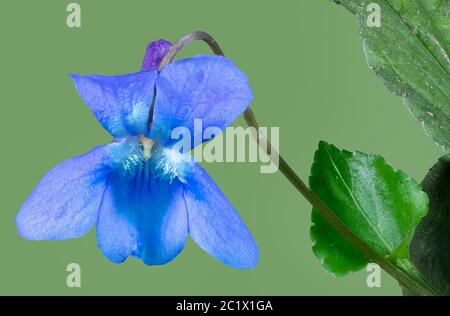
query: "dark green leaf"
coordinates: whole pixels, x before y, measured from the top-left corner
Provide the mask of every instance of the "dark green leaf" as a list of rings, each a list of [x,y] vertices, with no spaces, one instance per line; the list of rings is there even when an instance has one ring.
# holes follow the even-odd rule
[[[364,48],[369,65],[377,74],[389,89],[403,98],[413,116],[423,124],[424,129],[429,136],[447,152],[450,148],[450,1],[446,0],[340,0],[335,2],[342,4],[357,17]],[[367,21],[372,13],[367,6],[374,3],[380,6],[381,27],[369,27]]]
[[[450,158],[443,157],[429,172],[422,183],[422,188],[429,196],[430,201],[428,214],[418,226],[415,232],[410,248],[410,255],[412,260],[416,267],[433,287],[437,289],[444,295],[450,295]],[[411,294],[406,291],[405,294]]]
[[[316,153],[309,180],[311,188],[319,197],[355,235],[380,255],[393,262],[408,258],[408,248],[414,229],[427,212],[428,198],[416,182],[401,171],[393,168],[380,156],[355,152],[341,151],[332,145],[321,142]],[[369,261],[356,250],[317,213],[313,209],[312,218],[311,236],[314,243],[313,249],[315,254],[327,270],[338,276],[343,276],[349,273],[363,268]]]

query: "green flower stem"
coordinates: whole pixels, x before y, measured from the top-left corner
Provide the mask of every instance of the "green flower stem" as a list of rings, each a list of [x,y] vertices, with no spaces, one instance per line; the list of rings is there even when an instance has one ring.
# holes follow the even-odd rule
[[[258,143],[273,161],[278,163],[279,169],[282,173],[291,183],[311,204],[324,219],[357,249],[373,262],[376,263],[400,283],[416,294],[426,296],[439,295],[434,290],[415,273],[411,273],[413,266],[406,265],[401,269],[387,259],[379,255],[369,247],[360,239],[351,232],[340,220],[318,197],[301,179],[277,151],[272,146],[268,140],[261,142],[266,137],[259,131],[259,125],[252,110],[249,106],[244,113],[244,118],[248,126],[256,129],[257,133],[253,135]],[[224,56],[224,53],[216,41],[208,34],[204,32],[195,32],[186,35],[179,39],[172,47],[165,56],[158,69],[160,71],[168,64],[173,61],[179,51],[184,47],[196,40],[200,40],[206,42],[216,55]],[[261,146],[263,144],[267,144],[269,146]]]
[[[400,283],[415,293],[422,296],[432,296],[439,295],[423,278],[420,274],[414,267],[411,262],[402,261],[402,269],[400,269],[394,264],[374,251],[348,229],[340,220],[319,198],[302,180],[293,170],[285,160],[276,151],[267,140],[269,150],[267,154],[271,157],[278,154],[279,169],[282,173],[291,183],[310,203],[322,217],[357,249],[373,262],[376,263]],[[259,127],[254,114],[252,110],[250,108],[244,113],[244,117],[248,125],[257,129],[258,131]],[[265,136],[258,132],[259,137]]]

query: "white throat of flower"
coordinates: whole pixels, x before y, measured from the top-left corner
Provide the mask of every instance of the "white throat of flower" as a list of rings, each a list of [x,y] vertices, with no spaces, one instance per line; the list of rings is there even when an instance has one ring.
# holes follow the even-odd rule
[[[140,135],[139,138],[139,140],[143,147],[143,157],[146,161],[147,160],[151,158],[151,152],[152,148],[155,143],[155,142],[150,139],[149,139],[142,135]]]

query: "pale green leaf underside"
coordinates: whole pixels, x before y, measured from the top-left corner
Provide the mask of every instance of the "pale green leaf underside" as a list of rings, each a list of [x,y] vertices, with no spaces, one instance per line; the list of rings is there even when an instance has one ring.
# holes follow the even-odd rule
[[[398,259],[408,258],[408,246],[414,229],[427,212],[428,198],[416,182],[401,171],[393,168],[380,156],[355,152],[341,151],[332,145],[321,142],[315,156],[309,181],[311,188],[320,198],[354,234],[380,255],[387,258],[394,262]],[[313,251],[326,269],[337,276],[343,276],[351,272],[357,271],[364,267],[368,262],[366,258],[356,250],[313,210],[312,217],[311,237],[314,243]]]
[[[414,117],[423,124],[425,132],[448,153],[450,145],[450,0],[341,0],[335,2],[340,3],[356,16],[358,20],[365,53],[370,67],[375,71],[385,85],[394,93],[402,97]],[[370,13],[367,9],[370,3],[379,4],[381,16],[381,27],[369,27],[366,22]]]

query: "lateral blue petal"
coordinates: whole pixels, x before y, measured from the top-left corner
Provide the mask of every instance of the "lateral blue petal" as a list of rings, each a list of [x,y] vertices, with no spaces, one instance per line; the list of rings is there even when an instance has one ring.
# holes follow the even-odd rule
[[[46,174],[22,206],[16,218],[16,222],[19,235],[29,240],[58,240],[81,237],[93,227],[97,220],[98,212],[107,179],[114,167],[116,159],[120,154],[123,144],[113,143],[105,146],[101,146],[82,156],[70,159],[55,167]]]
[[[184,127],[190,130],[192,138],[192,147],[200,144],[194,144],[194,122],[197,118],[202,121],[203,129],[210,127],[216,127],[223,130],[233,122],[249,105],[253,97],[246,75],[236,67],[232,61],[224,57],[207,55],[177,61],[166,66],[162,71],[156,81],[157,95],[154,110],[152,127],[150,131],[150,137],[167,146],[177,141],[171,139],[172,130],[177,127]],[[204,141],[201,134],[196,136],[200,141]]]
[[[188,179],[185,188],[185,199],[188,210],[189,226],[189,232],[194,241],[204,250],[209,254],[232,268],[241,269],[248,269],[256,267],[259,257],[259,251],[256,242],[236,211],[225,196],[206,172],[197,164],[195,170]]]
[[[100,208],[99,219],[97,226],[97,242],[104,255],[115,263],[122,263],[131,255],[141,259],[146,265],[162,265],[174,259],[182,250],[185,244],[188,233],[187,211],[183,196],[182,186],[178,179],[168,180],[160,176],[155,172],[154,161],[143,159],[141,150],[138,146],[123,163],[123,168],[117,170],[111,178],[104,195],[102,204]]]
[[[105,76],[91,75],[87,76],[71,75],[77,90],[85,103],[86,103],[102,126],[114,137],[119,138],[129,136],[135,136],[147,133],[148,118],[150,109],[154,95],[155,80],[157,76],[157,71],[144,71],[139,73],[116,76]]]

